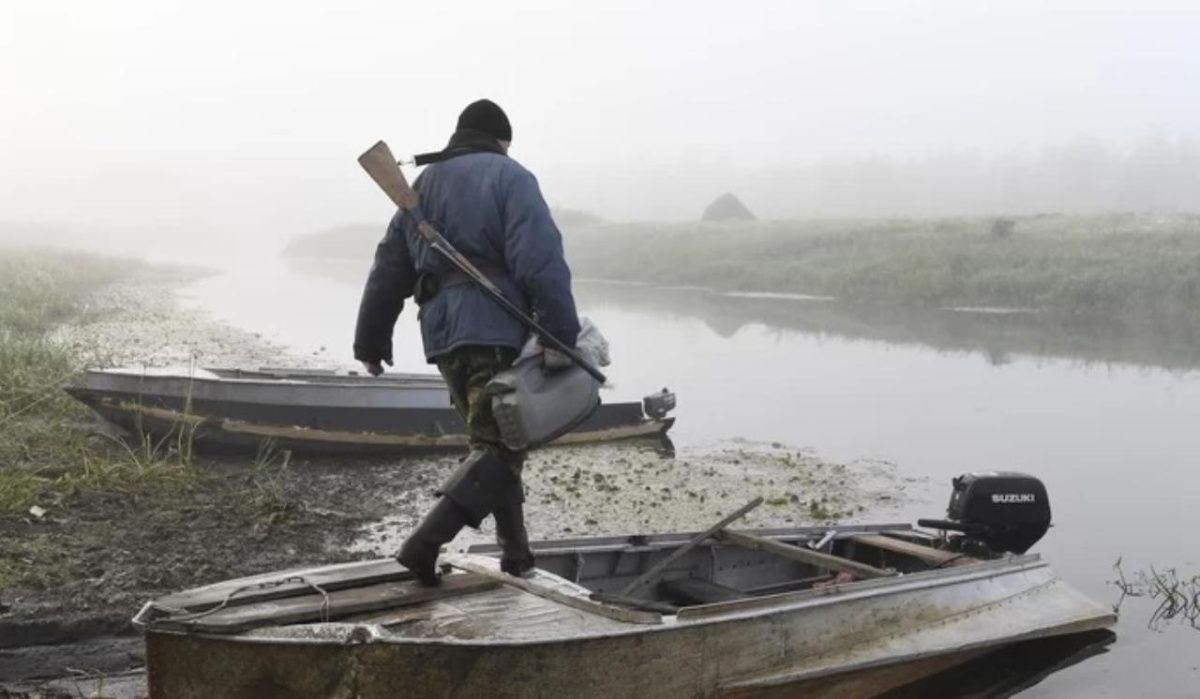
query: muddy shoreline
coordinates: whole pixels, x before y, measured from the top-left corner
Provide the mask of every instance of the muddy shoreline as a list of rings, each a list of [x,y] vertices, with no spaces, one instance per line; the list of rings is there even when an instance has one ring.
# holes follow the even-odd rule
[[[0,517],[0,555],[20,558],[26,546],[46,572],[29,576],[33,584],[0,593],[0,696],[50,690],[64,682],[78,683],[78,671],[106,677],[136,669],[143,663],[140,643],[128,621],[144,601],[175,590],[285,567],[390,555],[433,500],[433,489],[457,464],[457,456],[359,459],[306,459],[275,453],[266,458],[199,459],[192,478],[178,486],[138,492],[76,492],[41,517]],[[684,449],[672,457],[646,443],[555,448],[533,453],[526,470],[528,525],[534,539],[701,529],[760,494],[767,502],[747,517],[740,526],[797,526],[838,520],[885,519],[920,482],[900,477],[890,462],[831,464],[795,446],[732,441]],[[152,270],[101,290],[88,300],[83,320],[60,329],[55,336],[94,366],[328,366],[320,358],[292,353],[252,333],[231,328],[196,309],[183,309],[174,292],[189,279]],[[492,540],[490,520],[478,531],[466,530],[451,547]],[[135,673],[128,693],[117,696],[139,696]]]

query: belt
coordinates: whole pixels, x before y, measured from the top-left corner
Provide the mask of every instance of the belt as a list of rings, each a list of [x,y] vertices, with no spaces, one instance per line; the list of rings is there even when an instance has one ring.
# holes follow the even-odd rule
[[[474,279],[460,270],[451,270],[440,274],[430,273],[424,273],[419,276],[414,293],[414,299],[419,306],[425,304],[445,288],[472,283]],[[507,274],[507,270],[494,264],[471,261],[478,270],[489,278],[501,277]]]

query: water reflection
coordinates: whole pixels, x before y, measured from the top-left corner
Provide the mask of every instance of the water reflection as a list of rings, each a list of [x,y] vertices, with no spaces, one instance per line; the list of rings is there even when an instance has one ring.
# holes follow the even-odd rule
[[[977,352],[994,365],[1005,365],[1015,355],[1078,359],[1087,362],[1120,363],[1188,370],[1200,367],[1200,328],[1183,323],[1149,320],[1138,323],[1031,311],[1001,312],[997,309],[931,310],[864,305],[808,299],[723,294],[697,289],[678,289],[589,281],[576,283],[578,297],[591,304],[615,304],[628,309],[699,319],[720,336],[728,339],[748,324],[759,323],[775,328],[850,339],[867,339],[890,343],[927,346],[942,351]]]
[[[1014,355],[1081,360],[1087,362],[1128,364],[1180,370],[1200,369],[1200,327],[1176,319],[1150,318],[1134,321],[1023,310],[985,309],[919,309],[844,303],[818,297],[781,294],[719,293],[696,287],[656,287],[642,284],[576,280],[576,293],[582,305],[592,307],[608,304],[626,309],[700,320],[722,338],[732,338],[741,328],[755,323],[778,329],[849,339],[865,339],[897,344],[922,346],[944,351],[977,353],[996,366],[1009,363]],[[296,257],[287,261],[294,270],[362,287],[371,261],[323,260]]]
[[[982,656],[913,684],[883,694],[882,699],[930,699],[939,697],[978,698],[998,698],[1014,696],[1038,684],[1054,673],[1106,652],[1117,636],[1111,631],[1104,630],[1058,637],[1025,641]]]

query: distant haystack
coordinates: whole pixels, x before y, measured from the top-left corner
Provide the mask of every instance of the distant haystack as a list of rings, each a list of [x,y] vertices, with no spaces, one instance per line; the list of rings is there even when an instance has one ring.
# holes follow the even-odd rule
[[[726,193],[715,200],[705,209],[701,217],[701,221],[747,221],[756,219],[753,213],[732,193]]]
[[[998,218],[993,220],[990,229],[990,235],[995,238],[1007,238],[1012,236],[1016,228],[1016,221],[1008,218]]]

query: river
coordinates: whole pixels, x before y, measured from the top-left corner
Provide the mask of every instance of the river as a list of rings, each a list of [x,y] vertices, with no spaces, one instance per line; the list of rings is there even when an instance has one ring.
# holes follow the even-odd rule
[[[1034,550],[1044,555],[1067,581],[1100,602],[1117,602],[1114,563],[1121,558],[1124,571],[1177,568],[1182,576],[1200,575],[1200,548],[1187,538],[1200,527],[1200,346],[1174,334],[1156,338],[1127,327],[1117,331],[1022,313],[1001,313],[986,309],[902,313],[889,309],[855,309],[818,299],[720,295],[702,291],[579,281],[578,305],[610,338],[614,363],[608,373],[620,393],[638,395],[667,385],[679,395],[674,442],[683,448],[733,438],[792,444],[833,460],[883,459],[895,463],[902,474],[929,479],[929,493],[905,504],[905,516],[943,516],[952,476],[971,470],[1017,470],[1035,474],[1047,484],[1055,525]],[[350,369],[354,320],[365,267],[340,264],[291,266],[281,261],[254,260],[203,280],[182,291],[185,300],[236,326],[258,332],[296,352],[323,356]],[[1023,697],[1200,696],[1200,631],[1179,623],[1146,628],[1156,603],[1132,598],[1123,602],[1116,641],[1105,654],[1062,670],[1019,694]],[[396,334],[397,370],[426,371],[413,310],[406,307]]]

